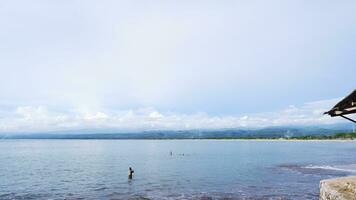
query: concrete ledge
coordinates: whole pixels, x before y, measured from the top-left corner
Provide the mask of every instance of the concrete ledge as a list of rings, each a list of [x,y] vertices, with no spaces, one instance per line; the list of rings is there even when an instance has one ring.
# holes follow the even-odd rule
[[[343,177],[341,178],[329,179],[320,181],[320,200],[356,200],[356,176],[351,176],[347,177]]]

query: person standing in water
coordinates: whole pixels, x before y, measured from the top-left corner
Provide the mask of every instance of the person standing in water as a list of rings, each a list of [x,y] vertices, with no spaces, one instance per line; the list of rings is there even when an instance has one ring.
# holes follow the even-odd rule
[[[129,167],[128,174],[128,178],[131,179],[132,179],[134,171],[131,167]]]

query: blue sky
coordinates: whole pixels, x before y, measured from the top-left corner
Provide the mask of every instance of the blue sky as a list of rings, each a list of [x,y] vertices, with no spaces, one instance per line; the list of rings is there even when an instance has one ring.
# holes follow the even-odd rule
[[[74,0],[52,1],[5,1],[0,1],[0,131],[40,131],[86,128],[143,129],[170,129],[213,128],[301,124],[332,123],[339,121],[320,114],[355,88],[356,34],[356,1],[348,1],[193,1],[78,1]]]

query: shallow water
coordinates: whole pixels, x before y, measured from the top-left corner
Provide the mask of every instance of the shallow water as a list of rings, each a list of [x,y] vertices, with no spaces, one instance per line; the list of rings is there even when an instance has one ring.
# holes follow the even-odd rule
[[[355,173],[356,167],[356,142],[324,141],[249,141],[233,140],[229,141],[219,140],[0,140],[0,199],[147,199],[296,199],[318,199],[320,179],[349,175]],[[135,171],[133,180],[128,180],[127,172],[130,165]]]

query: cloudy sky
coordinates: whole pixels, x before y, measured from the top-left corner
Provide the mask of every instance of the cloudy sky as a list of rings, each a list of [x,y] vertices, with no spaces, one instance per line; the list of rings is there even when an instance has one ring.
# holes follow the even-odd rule
[[[356,1],[289,0],[253,1],[238,0],[200,1],[148,1],[144,0],[116,1],[65,0],[57,1],[31,1],[3,0],[0,4],[0,132],[14,132],[86,129],[105,129],[130,130],[256,127],[276,125],[337,123],[341,121],[320,114],[355,89],[356,55]]]

